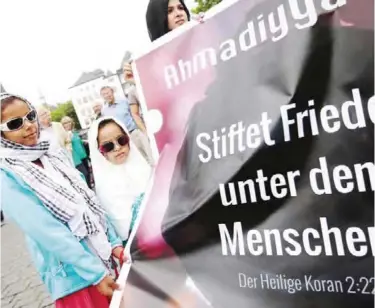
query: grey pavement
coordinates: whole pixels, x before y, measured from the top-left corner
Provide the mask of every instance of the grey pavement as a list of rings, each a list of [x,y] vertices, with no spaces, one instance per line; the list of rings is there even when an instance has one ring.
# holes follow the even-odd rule
[[[7,222],[1,228],[1,308],[35,308],[54,307],[53,303],[42,282],[38,274],[35,269],[27,250],[23,234],[14,224]]]

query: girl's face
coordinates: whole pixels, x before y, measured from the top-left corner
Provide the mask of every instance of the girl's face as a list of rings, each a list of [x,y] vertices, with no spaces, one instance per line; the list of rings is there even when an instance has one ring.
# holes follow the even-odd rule
[[[11,131],[3,131],[2,134],[4,138],[8,140],[22,145],[29,146],[33,146],[37,144],[38,140],[38,136],[39,128],[37,120],[36,111],[30,109],[28,105],[24,101],[16,99],[4,108],[1,114],[1,124],[14,120],[8,126],[15,127],[19,126],[19,128]],[[24,119],[25,115],[28,118]],[[23,118],[23,125],[21,125],[22,121]]]
[[[123,131],[117,124],[113,123],[109,123],[101,128],[98,133],[98,140],[99,150],[108,161],[114,164],[118,165],[122,164],[126,161],[129,154],[130,149],[129,142],[129,136],[123,132]]]
[[[188,21],[188,18],[183,6],[180,2],[179,0],[169,0],[168,9],[168,26],[169,30],[173,30],[182,25]]]

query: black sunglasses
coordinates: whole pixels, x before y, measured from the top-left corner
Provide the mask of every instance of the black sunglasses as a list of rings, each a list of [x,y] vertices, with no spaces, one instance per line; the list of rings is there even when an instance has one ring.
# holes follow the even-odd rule
[[[128,135],[120,135],[116,140],[116,142],[111,142],[113,141],[107,142],[105,143],[100,146],[99,149],[101,153],[108,153],[114,150],[115,148],[115,143],[117,143],[120,147],[125,146],[129,144],[129,139]]]
[[[0,125],[0,130],[3,131],[13,131],[21,129],[24,125],[26,119],[30,122],[35,122],[37,118],[37,114],[35,110],[31,110],[30,112],[23,117],[20,117],[14,118]]]

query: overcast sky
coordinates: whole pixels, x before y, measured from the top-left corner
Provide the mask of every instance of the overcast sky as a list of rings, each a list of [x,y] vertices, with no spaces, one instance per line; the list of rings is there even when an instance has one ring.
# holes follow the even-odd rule
[[[114,70],[118,69],[125,51],[129,50],[135,52],[145,49],[150,43],[145,21],[145,16],[148,0],[21,0],[6,0],[1,3],[0,27],[1,31],[0,66],[0,79],[7,91],[22,95],[38,104],[39,98],[38,88],[44,95],[48,103],[55,103],[64,101],[68,99],[67,90],[78,78],[83,71],[91,71],[97,68]],[[189,7],[194,6],[194,0],[185,1]]]

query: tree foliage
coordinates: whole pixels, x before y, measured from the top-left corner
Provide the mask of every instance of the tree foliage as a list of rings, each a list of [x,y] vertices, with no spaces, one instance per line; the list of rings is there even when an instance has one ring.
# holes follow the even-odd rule
[[[195,14],[199,14],[199,13],[208,11],[208,10],[222,1],[223,0],[195,0],[195,1],[197,4],[197,6],[191,11]]]
[[[76,113],[73,105],[71,101],[69,101],[64,103],[58,104],[56,108],[55,109],[51,111],[51,115],[52,121],[56,122],[60,122],[63,117],[66,116],[72,118],[75,123],[75,129],[81,129],[77,114]]]

